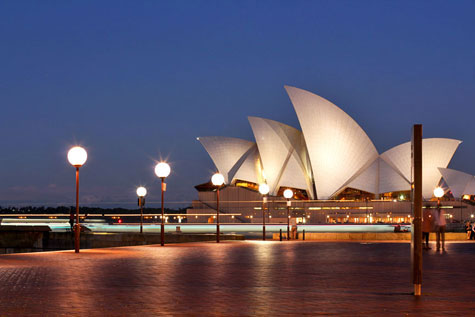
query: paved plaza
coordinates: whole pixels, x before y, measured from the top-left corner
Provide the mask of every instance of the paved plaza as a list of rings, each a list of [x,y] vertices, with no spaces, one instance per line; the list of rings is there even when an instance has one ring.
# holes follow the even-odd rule
[[[146,246],[83,250],[79,255],[69,251],[4,255],[0,256],[0,316],[47,315],[117,316],[122,315],[148,316],[153,315],[236,316],[316,315],[320,314],[345,315],[475,315],[475,243],[447,243],[447,253],[437,253],[433,250],[424,253],[423,296],[419,299],[413,298],[410,277],[410,243],[396,243],[280,241],[245,241],[241,242],[175,244],[162,247],[154,245]]]

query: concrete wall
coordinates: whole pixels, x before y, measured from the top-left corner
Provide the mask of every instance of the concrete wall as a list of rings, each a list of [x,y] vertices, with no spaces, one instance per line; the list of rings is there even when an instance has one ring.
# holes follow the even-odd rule
[[[60,250],[70,250],[74,249],[74,237],[72,233],[68,232],[57,232],[9,231],[0,231],[0,254],[10,253],[29,252]],[[160,244],[160,234],[118,233],[96,233],[86,232],[81,234],[81,249],[143,245],[156,244]],[[165,234],[165,243],[179,243],[205,241],[213,241],[217,238],[215,234]],[[242,235],[227,235],[221,235],[221,240],[245,240]]]
[[[305,240],[346,240],[350,241],[353,240],[357,241],[361,240],[380,241],[411,241],[411,233],[402,232],[400,233],[305,233]],[[452,232],[447,232],[445,236],[446,241],[471,241],[466,239],[466,233]],[[430,233],[429,241],[436,241],[436,233]],[[273,240],[280,240],[279,233],[273,233]],[[298,237],[299,240],[303,240],[303,236],[302,232],[299,232]],[[284,240],[287,237],[286,232],[282,233]]]

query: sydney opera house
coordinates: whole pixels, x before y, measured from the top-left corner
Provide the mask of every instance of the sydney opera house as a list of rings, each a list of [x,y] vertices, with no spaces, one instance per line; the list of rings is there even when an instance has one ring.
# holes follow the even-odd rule
[[[315,94],[295,87],[285,86],[298,118],[301,130],[273,120],[249,116],[249,122],[254,135],[255,141],[219,136],[198,137],[198,139],[210,156],[216,168],[225,178],[225,185],[220,191],[220,211],[223,216],[223,222],[262,222],[261,202],[262,198],[258,191],[259,184],[266,183],[270,188],[267,208],[270,222],[285,222],[286,201],[281,195],[286,188],[293,189],[292,215],[302,222],[311,223],[346,222],[363,223],[386,222],[409,222],[411,217],[410,193],[411,183],[411,141],[397,145],[383,153],[379,153],[372,141],[358,123],[341,109],[329,101]],[[443,206],[448,218],[456,219],[473,217],[473,207],[470,199],[475,193],[475,176],[447,168],[461,141],[447,138],[429,138],[423,140],[423,194],[427,208],[434,207],[432,196],[434,188],[442,184],[446,192]],[[188,210],[196,217],[188,217],[189,221],[211,222],[216,211],[216,190],[209,182],[196,186],[200,198],[193,202],[193,209]]]

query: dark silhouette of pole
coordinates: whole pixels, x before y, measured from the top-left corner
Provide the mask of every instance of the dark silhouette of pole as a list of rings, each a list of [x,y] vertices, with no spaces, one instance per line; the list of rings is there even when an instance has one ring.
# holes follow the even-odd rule
[[[290,205],[291,203],[289,198],[287,201],[287,240],[290,240]]]
[[[414,288],[414,296],[421,296],[422,274],[422,176],[422,125],[417,124],[413,126],[412,135],[412,181],[413,211],[414,215],[413,224],[411,232],[411,251],[412,277]],[[440,203],[438,200],[438,206]]]
[[[220,236],[219,219],[219,185],[217,188],[217,206],[216,229],[216,242],[219,243],[220,241]]]
[[[165,225],[164,220],[165,222],[164,211],[164,193],[166,184],[164,182],[165,177],[161,177],[161,246],[164,246],[165,242]]]
[[[80,247],[80,233],[79,214],[79,168],[80,167],[76,166],[76,219],[75,238],[75,253],[79,253]]]
[[[143,233],[143,197],[139,197],[139,204],[141,213],[140,228],[140,233]]]
[[[265,208],[266,198],[267,197],[263,196],[262,204],[262,208],[263,224],[263,240],[266,240],[265,233],[266,235],[265,222]]]

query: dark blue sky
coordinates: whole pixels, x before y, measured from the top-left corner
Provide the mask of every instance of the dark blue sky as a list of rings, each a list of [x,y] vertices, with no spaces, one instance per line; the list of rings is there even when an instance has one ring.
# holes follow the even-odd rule
[[[2,1],[0,8],[0,204],[29,203],[53,205],[74,203],[74,170],[65,159],[68,148],[77,143],[87,147],[89,159],[81,171],[81,201],[92,205],[132,207],[136,200],[135,187],[142,184],[149,188],[149,202],[159,201],[159,183],[153,172],[154,162],[162,157],[171,161],[172,173],[168,179],[167,201],[187,202],[197,197],[194,185],[207,181],[214,169],[212,162],[197,140],[196,136],[217,135],[254,139],[246,116],[253,115],[273,119],[298,127],[298,121],[282,85],[287,84],[312,91],[334,102],[355,119],[369,135],[380,153],[409,139],[412,123],[424,123],[424,136],[457,138],[463,141],[450,166],[475,175],[475,1],[228,1]]]

